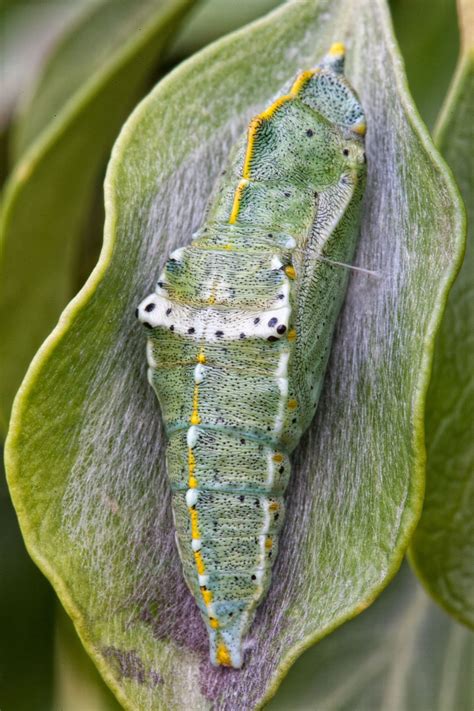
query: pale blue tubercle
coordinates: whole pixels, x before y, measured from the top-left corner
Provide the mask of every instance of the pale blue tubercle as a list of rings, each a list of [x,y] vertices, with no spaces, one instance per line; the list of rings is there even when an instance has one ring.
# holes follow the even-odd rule
[[[213,194],[206,220],[191,244],[172,253],[153,292],[140,305],[136,313],[150,334],[147,349],[150,382],[157,394],[168,437],[167,469],[171,487],[177,544],[186,581],[195,598],[208,631],[212,664],[239,668],[245,663],[242,645],[270,582],[284,516],[284,494],[291,474],[290,455],[314,416],[331,346],[334,327],[346,291],[348,271],[337,265],[351,263],[358,235],[366,169],[364,148],[365,116],[356,95],[344,76],[344,47],[337,42],[316,68],[301,72],[283,94],[251,121],[246,133],[236,145]]]

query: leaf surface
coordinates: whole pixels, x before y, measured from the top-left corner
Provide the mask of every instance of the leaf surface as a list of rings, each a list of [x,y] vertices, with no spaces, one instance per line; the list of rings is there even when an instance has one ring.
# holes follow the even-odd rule
[[[282,3],[285,0],[240,0],[236,3],[229,3],[229,0],[206,0],[192,14],[170,49],[171,57],[176,58],[181,58],[189,56],[218,38],[245,25],[260,17]]]
[[[393,22],[406,70],[409,86],[417,107],[424,121],[430,128],[434,125],[449,87],[456,65],[457,54],[459,49],[459,37],[457,25],[456,0],[392,0],[391,7]]]
[[[85,651],[78,637],[71,621],[63,609],[58,604],[55,622],[55,690],[53,707],[65,711],[118,711],[122,708],[103,681],[92,661]]]
[[[21,157],[6,186],[0,219],[1,251],[0,268],[0,419],[5,427],[14,395],[34,353],[56,322],[61,311],[73,295],[74,271],[78,236],[102,165],[119,130],[150,73],[173,28],[193,0],[148,0],[138,3],[134,0],[102,0],[61,46],[46,69],[44,77],[22,122],[17,142],[21,149]]]
[[[474,635],[455,622],[432,603],[408,567],[404,565],[392,583],[371,608],[347,624],[307,652],[295,664],[284,681],[275,698],[267,707],[268,711],[315,711],[426,711],[452,711],[468,711],[474,706],[474,689],[472,683],[472,670],[474,663]]]
[[[34,0],[25,0],[18,2],[3,0],[0,9],[0,25],[2,29],[0,36],[0,53],[2,68],[0,79],[0,130],[4,130],[10,121],[12,112],[16,104],[27,92],[41,67],[42,61],[54,41],[62,34],[72,18],[77,17],[92,0],[85,0],[39,3]]]
[[[432,380],[428,392],[426,413],[427,485],[423,513],[411,547],[411,558],[420,577],[434,597],[458,619],[474,628],[474,442],[473,433],[474,411],[474,125],[474,47],[472,25],[474,18],[474,2],[459,3],[464,27],[464,49],[436,131],[436,142],[453,171],[466,205],[469,230],[464,261],[448,300],[446,311],[436,343]],[[466,13],[470,4],[472,14],[469,21]],[[472,32],[469,39],[466,31],[469,26]]]
[[[14,147],[17,158],[46,130],[59,114],[63,114],[58,120],[64,121],[63,116],[78,110],[78,105],[88,100],[98,85],[103,85],[105,80],[111,81],[111,71],[124,61],[126,55],[137,51],[137,39],[149,25],[155,25],[157,14],[162,25],[167,14],[173,11],[173,5],[180,6],[177,2],[172,3],[162,0],[148,0],[135,4],[128,0],[100,0],[84,17],[73,23],[67,29],[38,78],[31,97],[15,126]]]
[[[397,570],[420,512],[423,487],[423,405],[435,332],[462,248],[463,220],[458,194],[410,101],[386,7],[382,0],[363,0],[355,7],[351,0],[301,0],[288,4],[262,20],[214,44],[170,73],[136,109],[116,142],[106,181],[106,232],[101,260],[83,290],[65,311],[58,326],[37,355],[17,398],[7,451],[10,486],[30,551],[54,584],[81,637],[110,686],[126,708],[254,709],[270,696],[295,658],[309,645],[367,607]],[[136,304],[150,291],[171,248],[186,243],[200,224],[212,184],[224,164],[231,144],[249,120],[297,70],[314,65],[335,39],[347,41],[348,72],[368,115],[367,143],[369,176],[357,265],[379,272],[379,278],[355,272],[336,334],[325,388],[316,419],[297,452],[288,494],[288,511],[272,585],[252,628],[247,663],[241,672],[211,668],[205,628],[183,580],[175,547],[158,407],[146,381],[144,338],[133,317]]]

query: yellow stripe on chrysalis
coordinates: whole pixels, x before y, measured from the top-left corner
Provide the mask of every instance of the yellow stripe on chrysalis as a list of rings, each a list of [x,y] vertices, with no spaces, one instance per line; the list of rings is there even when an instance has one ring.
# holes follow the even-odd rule
[[[303,71],[295,81],[291,89],[289,94],[279,97],[266,109],[260,114],[256,116],[250,121],[248,129],[246,152],[243,165],[242,174],[242,179],[239,183],[235,191],[233,203],[229,220],[229,224],[233,224],[236,222],[240,207],[242,198],[242,193],[248,181],[251,177],[251,163],[253,158],[255,146],[255,141],[258,131],[265,121],[270,119],[280,107],[297,97],[300,91],[317,72],[317,69]]]

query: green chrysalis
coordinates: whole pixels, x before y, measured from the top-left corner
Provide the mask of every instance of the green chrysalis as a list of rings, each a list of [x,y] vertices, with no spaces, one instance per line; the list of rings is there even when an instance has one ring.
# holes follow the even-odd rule
[[[289,457],[314,416],[329,355],[335,322],[345,295],[348,271],[340,266],[352,261],[357,239],[366,170],[364,147],[365,119],[358,98],[343,75],[344,47],[336,43],[318,66],[299,75],[266,110],[251,120],[247,132],[233,149],[227,168],[218,181],[206,219],[191,245],[175,251],[166,264],[154,292],[141,303],[136,313],[149,332],[147,349],[149,380],[158,397],[168,437],[167,468],[172,490],[177,543],[187,583],[196,600],[209,633],[211,662],[238,668],[243,664],[242,643],[270,581],[284,514],[284,494],[290,475]]]

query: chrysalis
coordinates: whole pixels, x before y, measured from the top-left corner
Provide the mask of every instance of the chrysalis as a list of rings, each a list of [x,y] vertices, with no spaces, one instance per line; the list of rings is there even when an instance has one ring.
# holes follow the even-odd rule
[[[337,43],[316,68],[301,73],[268,108],[251,120],[246,133],[233,149],[227,168],[220,178],[205,221],[191,245],[174,251],[167,262],[154,292],[141,303],[136,314],[148,330],[148,378],[157,394],[167,434],[167,467],[171,488],[177,543],[185,577],[209,632],[211,662],[237,668],[243,664],[242,641],[270,584],[272,565],[277,555],[279,533],[284,517],[284,494],[290,475],[290,456],[315,413],[330,349],[335,322],[344,298],[348,272],[342,265],[352,261],[357,238],[366,171],[364,147],[365,119],[358,98],[343,74],[344,46]]]

